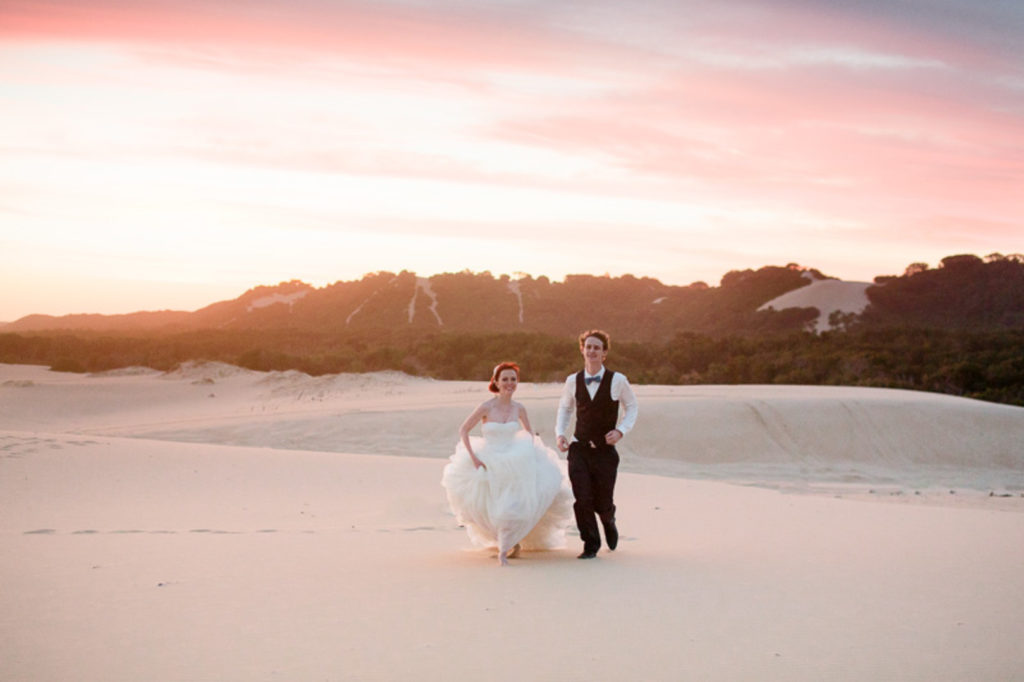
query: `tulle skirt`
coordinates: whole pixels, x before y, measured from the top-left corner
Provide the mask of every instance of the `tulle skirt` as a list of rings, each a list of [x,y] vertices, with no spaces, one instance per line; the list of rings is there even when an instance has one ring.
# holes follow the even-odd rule
[[[565,546],[565,530],[572,518],[573,497],[561,463],[554,451],[546,447],[540,439],[519,428],[517,422],[506,424],[484,423],[483,438],[471,437],[472,450],[487,467],[476,469],[462,442],[458,443],[443,472],[442,481],[451,508],[459,523],[465,527],[472,542],[479,547],[496,547],[501,551],[508,551],[517,543],[525,550],[558,548]]]

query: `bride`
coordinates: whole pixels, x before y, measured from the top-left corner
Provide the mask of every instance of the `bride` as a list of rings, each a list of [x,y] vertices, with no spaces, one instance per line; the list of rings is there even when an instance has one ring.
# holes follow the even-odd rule
[[[509,557],[516,557],[520,549],[549,549],[563,546],[565,529],[572,515],[572,496],[558,463],[558,456],[533,434],[525,408],[512,398],[519,381],[519,367],[515,363],[505,362],[495,367],[488,389],[497,395],[478,406],[460,426],[460,441],[443,472],[442,481],[451,508],[460,524],[465,526],[473,543],[485,547],[497,547],[500,565],[507,565]],[[480,421],[483,438],[469,436],[470,430]]]

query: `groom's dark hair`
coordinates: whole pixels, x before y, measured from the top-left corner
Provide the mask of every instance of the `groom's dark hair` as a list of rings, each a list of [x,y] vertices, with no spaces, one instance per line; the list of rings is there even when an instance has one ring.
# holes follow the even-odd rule
[[[595,337],[601,340],[603,344],[603,348],[606,352],[610,350],[610,338],[607,332],[597,329],[592,329],[581,333],[578,339],[580,348],[582,349],[587,338]]]

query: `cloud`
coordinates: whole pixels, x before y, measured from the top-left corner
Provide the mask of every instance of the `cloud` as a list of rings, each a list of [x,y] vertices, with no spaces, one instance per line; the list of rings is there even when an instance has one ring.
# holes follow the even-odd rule
[[[239,3],[216,0],[170,2],[165,0],[35,2],[7,2],[0,9],[0,35],[8,39],[36,40],[57,39],[146,44],[216,47],[227,52],[236,50],[307,53],[324,53],[354,57],[383,64],[417,62],[425,67],[532,63],[538,67],[565,51],[553,40],[545,38],[543,27],[531,26],[527,32],[490,12],[447,11],[445,6],[417,7],[381,2],[255,2]]]
[[[299,247],[276,250],[296,271],[283,272],[254,246],[234,259],[282,279],[303,278],[302,263],[323,274],[336,262],[322,256],[362,242],[378,256],[352,262],[367,269],[450,268],[456,257],[498,272],[503,268],[557,276],[571,259],[558,256],[589,235],[611,244],[592,264],[598,272],[676,273],[672,281],[718,280],[723,269],[795,260],[842,274],[898,242],[898,265],[921,259],[914,251],[1013,240],[1022,212],[1024,103],[1021,11],[1015,4],[938,0],[923,5],[883,2],[645,0],[636,3],[445,0],[393,2],[170,0],[34,1],[0,3],[0,187],[5,192],[4,218],[16,222],[25,252],[45,249],[47,238],[89,227],[100,258],[104,236],[128,247],[139,220],[155,233],[150,241],[183,258],[174,243],[177,226],[228,236],[220,254],[247,235],[264,251],[290,233]],[[402,241],[401,257],[417,261],[387,263],[387,239]],[[216,280],[216,258],[193,260]],[[516,260],[491,258],[503,239]],[[1019,251],[1011,242],[988,250]]]

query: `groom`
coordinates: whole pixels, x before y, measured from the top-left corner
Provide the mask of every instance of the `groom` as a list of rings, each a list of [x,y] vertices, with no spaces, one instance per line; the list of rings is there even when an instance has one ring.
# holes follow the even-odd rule
[[[605,369],[604,362],[610,347],[609,334],[600,330],[588,330],[579,335],[580,348],[584,361],[584,370],[567,377],[563,390],[556,419],[557,448],[564,453],[568,449],[568,472],[575,499],[574,509],[576,521],[584,547],[579,559],[594,559],[601,545],[597,519],[601,521],[609,550],[615,550],[618,542],[613,496],[619,458],[615,445],[634,427],[638,411],[637,400],[625,375]],[[575,430],[571,444],[566,434],[574,410],[576,415]],[[619,423],[620,401],[624,409],[623,419]]]

